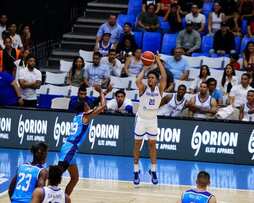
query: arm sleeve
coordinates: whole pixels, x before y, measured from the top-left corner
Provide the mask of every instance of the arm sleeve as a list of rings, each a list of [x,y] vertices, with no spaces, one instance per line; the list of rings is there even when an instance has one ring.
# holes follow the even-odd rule
[[[25,79],[25,74],[23,70],[22,70],[19,72],[18,79],[23,80]]]

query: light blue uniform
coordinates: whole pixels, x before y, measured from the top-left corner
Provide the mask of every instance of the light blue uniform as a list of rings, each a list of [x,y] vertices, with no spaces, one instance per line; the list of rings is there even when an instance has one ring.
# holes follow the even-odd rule
[[[73,120],[73,127],[71,130],[70,134],[67,139],[65,143],[63,144],[61,148],[60,157],[59,161],[69,163],[67,164],[72,165],[76,164],[75,158],[74,157],[77,151],[79,146],[82,144],[86,137],[89,131],[89,122],[88,124],[84,124],[83,121],[83,113],[76,115]]]
[[[30,203],[32,199],[32,194],[36,187],[37,187],[38,179],[40,173],[43,168],[41,165],[32,165],[29,163],[27,163],[20,166],[19,165],[17,172],[17,176],[15,188],[13,194],[11,198],[11,202],[14,203]]]
[[[208,203],[210,199],[213,195],[210,193],[206,191],[202,192],[197,191],[193,189],[192,189],[185,191],[182,196],[182,203]]]

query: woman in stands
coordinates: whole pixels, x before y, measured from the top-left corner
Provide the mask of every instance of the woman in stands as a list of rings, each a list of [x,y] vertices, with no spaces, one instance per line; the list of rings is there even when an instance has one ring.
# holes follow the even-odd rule
[[[134,38],[128,35],[126,37],[125,35],[122,41],[122,42],[117,45],[117,53],[118,57],[117,57],[122,63],[125,62],[126,58],[127,57],[132,55],[132,53],[134,53],[137,48],[136,42],[135,42]]]
[[[247,43],[246,48],[243,55],[243,68],[248,72],[253,72],[254,70],[254,41],[251,41]]]
[[[95,48],[95,52],[97,52],[98,51],[101,55],[103,57],[108,56],[109,50],[114,48],[114,46],[110,41],[111,33],[104,33],[100,41],[98,41],[100,42],[96,44]]]
[[[202,65],[200,68],[200,72],[197,80],[194,81],[194,84],[192,88],[190,88],[190,90],[192,93],[197,92],[198,92],[198,89],[200,85],[203,82],[207,82],[205,81],[209,78],[210,74],[210,70],[208,66],[206,65]]]
[[[224,71],[221,82],[221,90],[226,97],[228,96],[233,86],[238,85],[238,81],[236,76],[235,71],[232,65],[228,64],[224,69]]]
[[[164,17],[164,21],[168,21],[170,26],[170,28],[169,32],[172,33],[176,33],[182,30],[182,24],[181,13],[181,9],[179,5],[174,3],[170,5],[167,12]]]
[[[78,56],[74,58],[73,63],[71,69],[68,73],[67,80],[67,84],[70,85],[78,87],[81,85],[84,80],[84,71],[85,63],[83,58],[79,56]]]
[[[133,56],[128,57],[125,63],[124,68],[123,70],[125,75],[132,76],[136,77],[141,71],[143,67],[143,64],[141,59],[142,51],[141,49],[136,49],[136,51],[135,51]]]
[[[221,26],[221,23],[225,21],[225,15],[222,11],[222,8],[219,2],[215,2],[214,5],[214,11],[210,13],[209,12],[208,24],[208,28],[209,34],[215,34],[219,29],[220,31]]]

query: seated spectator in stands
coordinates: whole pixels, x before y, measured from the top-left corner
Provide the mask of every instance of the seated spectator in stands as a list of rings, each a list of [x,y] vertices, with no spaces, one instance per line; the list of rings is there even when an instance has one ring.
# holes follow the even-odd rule
[[[12,48],[12,40],[8,35],[6,38],[5,36],[4,43],[5,49],[1,50],[0,51],[0,71],[3,70],[4,70],[10,73],[15,77],[16,73],[16,68],[15,61],[19,59],[20,55],[20,50],[18,49]]]
[[[222,105],[223,101],[223,96],[222,92],[218,89],[216,89],[217,85],[217,80],[213,78],[209,78],[207,81],[208,88],[209,94],[210,96],[216,100],[218,106]]]
[[[248,71],[246,72],[254,71],[254,41],[249,41],[251,42],[248,42],[244,51],[243,56],[243,66],[244,70]]]
[[[182,21],[180,11],[180,6],[177,4],[171,4],[169,7],[167,12],[164,17],[164,21],[167,21],[169,23],[170,27],[170,28],[169,32],[172,33],[176,33],[180,31],[181,29],[182,31]]]
[[[133,54],[131,53],[134,53],[137,48],[137,46],[133,37],[129,35],[125,35],[122,41],[122,42],[117,45],[117,50],[116,48],[117,52],[118,58],[123,64],[125,62],[126,58],[127,57],[131,55]]]
[[[169,0],[160,0],[160,9],[159,14],[163,16],[165,16],[169,9],[171,4],[173,4],[174,0],[173,1]]]
[[[116,50],[114,49],[110,49],[109,51],[109,55],[107,57],[103,57],[101,60],[101,64],[107,66],[110,71],[110,75],[117,76],[119,77],[121,74],[122,69],[122,65],[120,61],[116,58]]]
[[[222,7],[223,12],[224,12],[227,17],[230,17],[234,15],[234,13],[238,13],[238,10],[237,1],[233,0],[220,0],[218,1]]]
[[[79,56],[76,56],[73,61],[72,66],[69,72],[68,71],[67,80],[67,84],[73,86],[79,87],[83,82],[84,81],[85,63],[83,58]]]
[[[8,27],[8,30],[10,34],[10,36],[12,40],[12,47],[15,48],[22,49],[23,47],[23,45],[20,35],[16,33],[17,29],[17,28],[16,24],[12,23],[14,24],[10,24]]]
[[[219,30],[221,29],[221,23],[225,21],[225,15],[222,11],[222,8],[219,2],[216,2],[214,3],[213,12],[209,13],[208,24],[208,30],[209,34],[214,34]]]
[[[100,53],[102,57],[107,56],[108,56],[108,53],[110,49],[114,48],[114,46],[110,41],[111,34],[109,33],[104,33],[102,36],[101,40],[97,43],[94,50],[95,52],[99,52]]]
[[[137,29],[141,31],[145,31],[154,32],[159,31],[160,25],[158,16],[155,13],[155,5],[153,4],[149,4],[147,7],[146,12],[141,13],[139,17],[138,16]]]
[[[177,91],[177,93],[174,93],[166,96],[162,98],[159,111],[158,110],[158,115],[163,116],[177,117],[182,116],[182,113],[185,108],[187,108],[188,104],[186,97],[185,99],[186,89],[187,89],[185,85],[179,85]]]
[[[2,14],[0,16],[0,41],[2,37],[2,41],[3,40],[2,36],[2,32],[5,31],[6,31],[6,24],[8,19],[7,16],[8,15]]]
[[[242,23],[240,16],[238,12],[234,12],[231,16],[226,16],[226,20],[225,22],[228,26],[230,31],[236,36],[242,36],[241,29],[241,21]]]
[[[193,82],[193,84],[191,88],[190,89],[191,93],[194,93],[199,92],[199,88],[201,83],[204,82],[206,82],[208,78],[209,78],[211,74],[210,75],[210,70],[208,66],[207,65],[203,65],[200,67],[200,71],[199,74],[198,79],[194,78],[192,79],[196,79]]]
[[[240,68],[240,65],[238,61],[239,59],[239,55],[236,53],[232,53],[234,54],[230,54],[230,60],[229,64],[233,67],[234,70],[240,70],[241,66]]]
[[[180,47],[184,48],[185,52],[186,55],[190,55],[194,52],[198,52],[200,48],[201,42],[201,38],[199,32],[198,32],[195,30],[193,30],[193,25],[191,22],[187,22],[186,27],[184,30],[180,31],[177,37],[176,46],[176,47]]]
[[[103,88],[107,88],[108,84],[109,86],[110,78],[110,71],[108,67],[102,64],[101,63],[101,56],[99,52],[94,52],[93,57],[93,63],[88,65],[87,66],[84,73],[84,84],[91,87],[95,85],[99,85]]]
[[[26,49],[24,49],[20,54],[20,59],[16,60],[15,62],[16,68],[17,66],[16,71],[16,80],[18,80],[19,74],[22,69],[26,68],[27,64],[27,59],[26,59],[27,57],[30,53],[30,51]]]
[[[4,40],[6,37],[10,37],[10,35],[8,31],[3,31],[1,36],[0,37],[0,50],[3,49],[5,49]]]
[[[189,66],[187,60],[182,57],[182,56],[184,52],[182,48],[175,48],[174,51],[174,55],[171,57],[167,59],[166,58],[165,65],[166,69],[173,73],[174,79],[183,80],[187,80],[189,75],[189,69],[188,71]]]
[[[229,30],[228,26],[224,23],[221,24],[221,29],[216,32],[214,36],[213,49],[210,50],[210,54],[216,53],[216,54],[220,55],[231,54],[236,52],[235,49],[235,43],[234,34]]]
[[[127,59],[124,66],[123,71],[126,76],[131,76],[136,77],[141,71],[143,67],[143,63],[141,59],[142,51],[141,49],[136,49],[134,53],[129,57]]]
[[[151,4],[153,4],[154,5],[156,9],[155,10],[155,14],[158,14],[160,10],[160,1],[158,0],[142,0],[142,11],[144,14],[147,10],[147,7]]]
[[[185,16],[185,21],[188,22],[192,22],[193,24],[193,28],[200,33],[205,31],[205,27],[206,19],[204,15],[199,12],[199,9],[197,5],[195,4],[193,4],[191,8],[191,13],[190,13]]]
[[[243,104],[240,108],[240,111],[239,120],[246,121],[250,121],[248,122],[252,121],[253,123],[254,119],[254,90],[249,90],[247,93],[247,102]]]
[[[126,36],[133,37],[134,42],[135,41],[134,32],[133,34],[132,28],[132,24],[127,22],[125,23],[124,24],[123,29],[123,33],[121,34],[119,43],[121,43],[125,37]]]
[[[21,39],[24,49],[31,49],[32,47],[33,41],[32,43],[31,33],[30,26],[26,25],[25,24],[22,28],[20,33]]]
[[[253,14],[250,18],[249,16],[247,31],[248,29],[248,37],[252,38],[253,36],[254,38],[254,12],[253,10]]]
[[[18,86],[17,82],[13,76],[9,73],[5,71],[1,72],[0,73],[0,106],[12,106],[23,105],[23,100],[21,96],[20,90]]]
[[[116,22],[117,18],[117,16],[113,14],[111,14],[106,22],[100,26],[98,31],[97,33],[96,40],[96,44],[98,44],[102,37],[104,33],[111,33],[111,35],[110,42],[116,46],[118,43],[120,39],[120,36],[123,31],[121,26]]]
[[[126,97],[126,92],[125,94],[124,90],[119,90],[115,92],[115,99],[113,99],[107,102],[107,111],[124,114],[126,113],[131,114],[133,114],[133,105],[131,100]]]
[[[165,90],[164,88],[164,92],[171,93],[169,92],[174,92],[174,85],[175,87],[174,81],[174,77],[172,72],[167,69],[165,69],[167,76],[167,84]],[[162,62],[165,68],[165,63],[163,60]]]
[[[189,106],[189,108],[191,115],[195,118],[208,118],[215,115],[217,111],[217,104],[216,100],[209,95],[207,83],[206,82],[202,82],[200,85],[200,92],[191,98]]]
[[[21,70],[19,75],[18,79],[22,92],[22,96],[24,100],[24,106],[29,107],[36,107],[37,105],[37,100],[36,89],[39,89],[41,85],[42,79],[42,75],[40,71],[36,68],[36,57],[31,54],[27,56],[27,66],[26,68]]]
[[[238,85],[238,80],[235,73],[235,70],[231,64],[228,64],[224,69],[224,70],[221,82],[221,87],[222,93],[226,96],[228,96],[231,91],[233,87]]]
[[[238,9],[242,19],[244,18],[248,18],[251,17],[254,10],[254,4],[253,0],[243,0],[239,1]]]

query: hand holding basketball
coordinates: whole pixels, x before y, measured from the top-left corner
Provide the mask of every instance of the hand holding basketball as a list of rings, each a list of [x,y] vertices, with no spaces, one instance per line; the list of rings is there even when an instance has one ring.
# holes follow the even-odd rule
[[[142,63],[143,61],[144,66],[149,66],[154,63],[155,59],[155,54],[154,56],[153,52],[149,51],[145,51],[142,55],[141,57]]]

